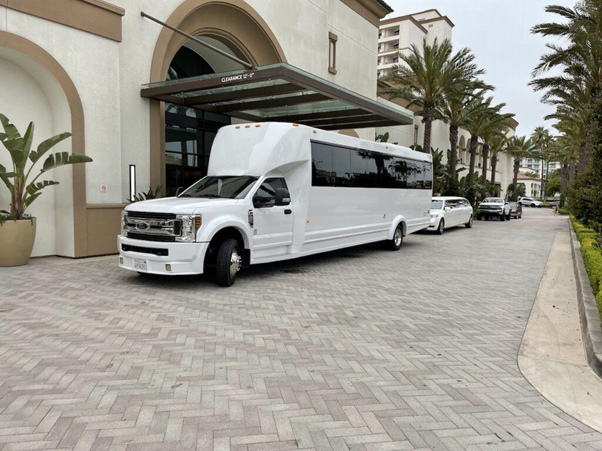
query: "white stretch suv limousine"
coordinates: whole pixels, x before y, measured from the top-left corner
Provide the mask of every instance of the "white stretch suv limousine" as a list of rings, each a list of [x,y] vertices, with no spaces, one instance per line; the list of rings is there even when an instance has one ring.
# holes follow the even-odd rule
[[[471,205],[467,199],[459,197],[433,197],[431,208],[431,220],[429,230],[435,230],[439,235],[443,234],[445,229],[458,226],[463,225],[467,228],[472,228],[473,224],[473,210]]]
[[[213,270],[219,285],[232,286],[239,269],[248,265],[284,260],[371,242],[383,242],[389,249],[398,250],[405,236],[429,227],[432,192],[432,157],[400,146],[363,140],[295,124],[279,123],[230,125],[220,129],[213,144],[207,175],[176,197],[139,202],[128,206],[123,214],[122,232],[118,239],[121,268],[144,273],[174,275],[199,274]]]

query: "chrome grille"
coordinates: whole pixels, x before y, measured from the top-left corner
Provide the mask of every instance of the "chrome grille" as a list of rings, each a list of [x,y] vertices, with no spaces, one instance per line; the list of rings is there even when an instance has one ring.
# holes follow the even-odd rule
[[[176,219],[176,215],[172,214],[158,213],[134,212],[128,212],[127,215],[125,230],[128,238],[143,240],[171,242],[175,241],[176,237],[181,236],[181,221]]]

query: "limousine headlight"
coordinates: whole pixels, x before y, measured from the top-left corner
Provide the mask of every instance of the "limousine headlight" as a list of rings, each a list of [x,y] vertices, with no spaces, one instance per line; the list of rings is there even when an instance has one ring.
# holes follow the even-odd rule
[[[176,215],[176,219],[180,221],[181,225],[181,235],[176,237],[176,242],[194,242],[196,239],[196,235],[202,224],[202,219],[200,215]]]

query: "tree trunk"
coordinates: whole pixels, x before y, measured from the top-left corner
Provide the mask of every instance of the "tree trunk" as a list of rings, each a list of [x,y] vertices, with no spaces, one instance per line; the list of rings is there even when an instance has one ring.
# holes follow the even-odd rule
[[[458,126],[454,125],[450,125],[450,146],[449,177],[450,178],[449,185],[449,195],[457,195],[457,163],[458,159],[457,156],[458,134]]]
[[[492,195],[496,195],[496,184],[495,186],[496,178],[496,172],[497,164],[498,160],[496,155],[493,155],[491,159],[491,172],[492,170],[491,177],[491,193]]]
[[[513,174],[513,193],[512,200],[517,202],[518,198],[518,175],[520,167],[520,161],[519,159],[515,159],[514,163]]]
[[[423,152],[430,154],[431,152],[432,123],[434,118],[435,111],[433,107],[429,106],[424,109],[423,123],[425,124],[425,127],[423,145]]]
[[[486,142],[483,146],[483,163],[482,170],[483,182],[486,182],[487,178],[487,172],[488,160],[487,162],[490,147],[489,146]]]
[[[475,168],[476,154],[478,146],[478,136],[472,135],[470,139],[470,155],[469,172],[467,178],[467,198],[473,205],[475,200],[474,185],[474,172]]]
[[[544,172],[544,159],[541,159],[541,172],[540,191],[540,198],[543,202],[545,200],[544,197],[544,185],[545,181]],[[543,148],[542,151],[543,153]]]
[[[546,201],[545,200],[547,196],[547,186],[549,179],[549,165],[550,163],[547,159],[546,164],[545,179],[542,178],[542,200]]]

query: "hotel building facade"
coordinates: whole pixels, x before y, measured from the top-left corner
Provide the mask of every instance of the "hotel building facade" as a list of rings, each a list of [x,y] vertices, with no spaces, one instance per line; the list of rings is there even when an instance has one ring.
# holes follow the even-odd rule
[[[34,145],[60,132],[72,132],[72,138],[61,143],[56,149],[90,155],[92,164],[56,168],[48,177],[61,183],[47,189],[28,211],[39,221],[33,256],[53,255],[80,257],[115,253],[121,212],[132,194],[161,186],[169,194],[205,175],[212,141],[221,126],[258,117],[293,118],[305,123],[374,140],[376,125],[413,123],[412,112],[377,105],[377,47],[380,20],[393,10],[381,0],[37,0],[0,0],[0,109],[23,133],[31,120],[37,125]],[[220,78],[224,84],[231,82],[233,86],[184,94],[173,90],[178,81],[197,76],[196,87],[208,85],[203,78],[222,73],[244,74]],[[239,78],[254,75],[253,70],[268,67],[278,79],[251,86],[238,86]],[[239,111],[234,93],[245,88],[248,110],[254,110],[256,116]],[[250,64],[248,68],[209,48],[204,43]],[[10,201],[7,190],[0,190],[0,209],[6,209]],[[8,152],[0,151],[0,164],[9,165]],[[347,121],[344,112],[349,111],[361,119]],[[202,40],[189,39],[169,26]],[[249,98],[251,92],[261,99]]]

